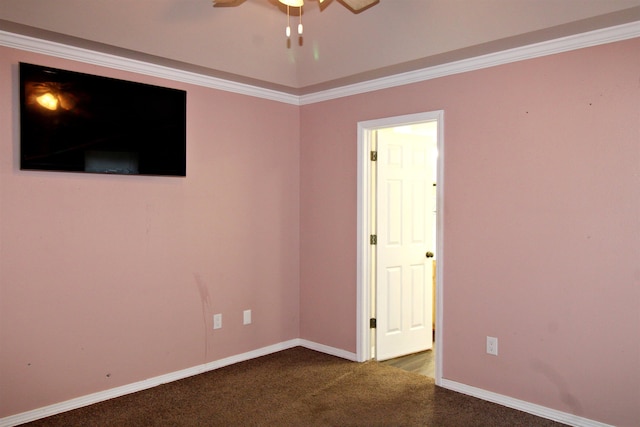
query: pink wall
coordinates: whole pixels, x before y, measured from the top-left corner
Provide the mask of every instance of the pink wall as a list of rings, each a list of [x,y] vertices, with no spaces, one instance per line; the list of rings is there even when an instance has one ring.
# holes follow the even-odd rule
[[[0,47],[0,417],[21,412],[201,364],[299,337],[299,107],[9,49]],[[92,175],[19,171],[18,166],[17,64],[21,61],[185,89],[188,97],[187,178],[172,178]],[[223,313],[223,329],[212,331],[212,313]],[[253,325],[242,326],[242,310],[253,310]]]
[[[622,426],[636,425],[640,416],[640,85],[640,38],[310,105],[301,108],[301,338],[352,351],[356,351],[356,125],[360,121],[441,109],[445,111],[444,250],[444,378],[595,420]],[[499,357],[485,355],[485,336],[499,337]]]
[[[0,51],[0,418],[299,337],[349,351],[356,350],[356,122],[438,109],[445,110],[445,286],[444,378],[611,424],[630,425],[640,418],[640,269],[640,175],[640,54],[640,38],[302,107],[293,106],[7,49]],[[125,177],[18,171],[16,65],[20,60],[188,90],[188,169],[186,178]],[[500,338],[500,355],[494,358],[483,353],[486,334]],[[224,313],[223,330],[211,331],[211,314]],[[242,309],[253,309],[254,324],[242,327]]]

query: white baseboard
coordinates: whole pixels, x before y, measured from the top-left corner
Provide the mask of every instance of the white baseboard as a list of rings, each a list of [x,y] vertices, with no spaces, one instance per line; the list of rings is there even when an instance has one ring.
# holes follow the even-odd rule
[[[310,341],[302,339],[298,339],[298,345],[312,350],[335,356],[348,360],[353,361],[357,361],[357,355],[354,353],[328,346],[320,344]]]
[[[498,404],[507,407],[548,419],[569,425],[579,427],[613,427],[613,426],[571,414],[556,410],[496,393],[449,380],[443,378],[440,385],[444,388]]]
[[[61,413],[136,392],[210,371],[234,364],[298,346],[300,346],[349,360],[355,360],[355,354],[339,349],[301,339],[294,339],[287,341],[200,365],[107,390],[91,394],[0,419],[0,427],[11,427]]]
[[[291,348],[299,346],[352,361],[357,361],[357,355],[351,352],[302,339],[294,339],[204,364],[137,382],[58,403],[0,419],[0,427],[11,427],[111,399],[196,375]],[[442,379],[440,386],[444,388],[525,412],[544,418],[549,419],[578,427],[613,427],[606,424],[509,397],[446,379]]]

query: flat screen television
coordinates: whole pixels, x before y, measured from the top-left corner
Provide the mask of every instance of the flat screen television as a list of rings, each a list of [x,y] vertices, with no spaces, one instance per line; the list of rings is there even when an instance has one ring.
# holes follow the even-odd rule
[[[37,170],[94,173],[172,176],[186,176],[186,92],[181,90],[69,71],[25,63],[19,63],[20,89],[20,168],[24,170]]]

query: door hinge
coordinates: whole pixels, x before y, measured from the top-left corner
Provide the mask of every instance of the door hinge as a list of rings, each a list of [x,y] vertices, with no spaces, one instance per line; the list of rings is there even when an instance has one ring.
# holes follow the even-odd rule
[[[377,243],[377,235],[373,234],[374,235],[370,235],[370,244],[372,245],[376,245]]]
[[[371,161],[377,161],[377,151],[371,151],[370,156]]]
[[[374,329],[375,327],[376,329],[377,325],[376,318],[370,318],[370,328]]]

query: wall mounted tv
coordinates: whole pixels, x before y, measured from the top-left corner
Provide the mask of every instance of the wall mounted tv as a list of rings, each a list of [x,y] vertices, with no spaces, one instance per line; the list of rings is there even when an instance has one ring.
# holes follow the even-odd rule
[[[19,63],[20,87],[20,169],[93,173],[180,176],[186,176],[186,91],[46,67],[32,64]]]

